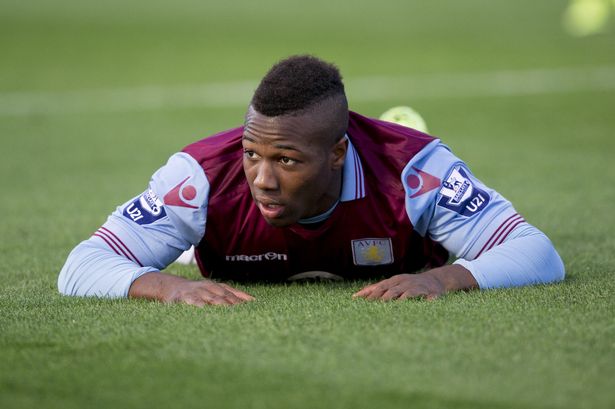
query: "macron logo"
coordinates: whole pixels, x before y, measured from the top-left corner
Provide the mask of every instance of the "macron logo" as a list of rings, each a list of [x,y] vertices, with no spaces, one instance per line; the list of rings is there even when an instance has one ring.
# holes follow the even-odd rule
[[[241,261],[245,262],[266,261],[287,261],[287,255],[279,253],[271,252],[267,252],[267,253],[255,255],[226,255],[226,261]]]
[[[182,185],[190,178],[188,176],[183,180],[164,196],[164,203],[167,205],[177,206],[196,209],[199,207],[192,205],[188,204],[187,201],[193,200],[196,196],[196,188],[189,184],[182,188]]]
[[[408,175],[406,181],[408,186],[411,190],[410,198],[415,198],[430,191],[440,187],[441,182],[439,178],[428,173],[422,170],[412,166],[412,170],[415,172]]]

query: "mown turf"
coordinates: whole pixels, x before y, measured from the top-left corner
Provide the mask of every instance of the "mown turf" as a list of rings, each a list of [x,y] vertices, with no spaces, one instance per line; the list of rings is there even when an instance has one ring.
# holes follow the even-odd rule
[[[78,407],[89,401],[103,407],[115,406],[262,407],[372,407],[377,403],[385,406],[454,407],[608,407],[612,399],[608,393],[611,380],[607,375],[612,369],[613,310],[607,303],[614,290],[612,281],[604,280],[591,285],[570,283],[543,288],[451,295],[437,302],[375,303],[349,300],[348,295],[357,285],[255,286],[246,288],[261,300],[250,306],[201,310],[185,306],[171,306],[142,302],[59,299],[46,288],[32,291],[12,290],[2,298],[2,309],[12,309],[10,317],[3,320],[11,331],[4,334],[2,349],[8,371],[3,376],[3,400],[13,407],[44,402],[46,406]]]
[[[423,113],[431,129],[468,162],[476,175],[510,199],[521,214],[551,237],[567,265],[567,281],[553,286],[454,294],[433,302],[370,303],[349,298],[363,283],[239,287],[257,296],[257,302],[233,308],[202,308],[123,300],[73,299],[57,295],[55,277],[72,246],[92,233],[118,204],[144,190],[151,173],[171,154],[195,139],[240,123],[244,107],[167,106],[159,109],[0,115],[0,214],[0,408],[165,407],[311,408],[315,407],[520,408],[610,408],[615,406],[615,311],[614,166],[615,91],[606,89],[517,96],[413,98],[411,88],[404,99],[350,101],[353,109],[374,116],[395,104],[411,104]],[[348,80],[371,75],[388,76],[568,67],[615,66],[615,23],[602,35],[581,39],[569,38],[558,26],[564,2],[552,1],[315,2],[310,10],[301,10],[303,4],[278,1],[209,3],[193,1],[108,2],[94,3],[65,0],[39,4],[8,0],[0,9],[0,108],[10,100],[9,92],[59,92],[152,85],[162,86],[223,81],[256,81],[274,60],[289,54],[309,51],[338,62]],[[171,272],[196,278],[194,268],[172,267]]]

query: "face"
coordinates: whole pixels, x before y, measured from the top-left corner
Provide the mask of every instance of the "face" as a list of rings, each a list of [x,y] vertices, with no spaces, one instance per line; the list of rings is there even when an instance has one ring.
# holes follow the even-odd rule
[[[295,223],[301,219],[321,214],[330,208],[339,197],[341,186],[341,172],[346,151],[346,143],[343,138],[337,142],[322,125],[318,111],[295,116],[266,117],[250,107],[247,114],[242,142],[244,151],[243,160],[244,171],[249,184],[254,201],[268,223],[274,226],[281,227]]]

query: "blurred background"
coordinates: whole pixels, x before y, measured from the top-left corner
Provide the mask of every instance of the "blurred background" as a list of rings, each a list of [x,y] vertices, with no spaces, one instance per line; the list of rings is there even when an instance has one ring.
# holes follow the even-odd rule
[[[0,9],[0,116],[2,212],[2,254],[6,257],[5,274],[16,279],[28,271],[52,284],[68,250],[102,223],[115,206],[144,190],[151,174],[173,153],[192,141],[242,123],[243,114],[257,81],[274,62],[291,54],[310,53],[338,64],[344,76],[352,109],[373,117],[394,105],[410,105],[422,114],[430,129],[470,165],[476,175],[511,199],[522,213],[551,236],[562,251],[572,273],[589,268],[606,269],[613,265],[611,255],[599,260],[582,256],[587,248],[608,254],[614,245],[605,226],[612,223],[613,188],[606,188],[615,178],[613,163],[615,118],[615,5],[608,1],[581,0],[587,7],[568,15],[571,2],[555,0],[533,1],[448,0],[418,1],[226,1],[85,1],[67,0],[43,1],[3,0]],[[587,221],[598,215],[607,218],[588,229]],[[32,247],[39,256],[31,259]]]

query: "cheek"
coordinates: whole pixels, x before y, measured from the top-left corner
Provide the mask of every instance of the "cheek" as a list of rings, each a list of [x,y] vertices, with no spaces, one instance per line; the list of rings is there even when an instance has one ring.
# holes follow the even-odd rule
[[[279,176],[279,180],[282,193],[295,197],[300,196],[303,192],[305,184],[305,178],[303,175],[285,172],[281,172]]]
[[[288,193],[294,197],[299,198],[303,201],[309,200],[311,198],[320,196],[321,192],[324,188],[325,183],[323,183],[324,179],[320,173],[308,172],[303,172],[296,174],[287,174],[284,182]]]
[[[254,166],[252,165],[244,158],[242,162],[244,174],[250,186],[252,186],[252,185],[254,178]]]

